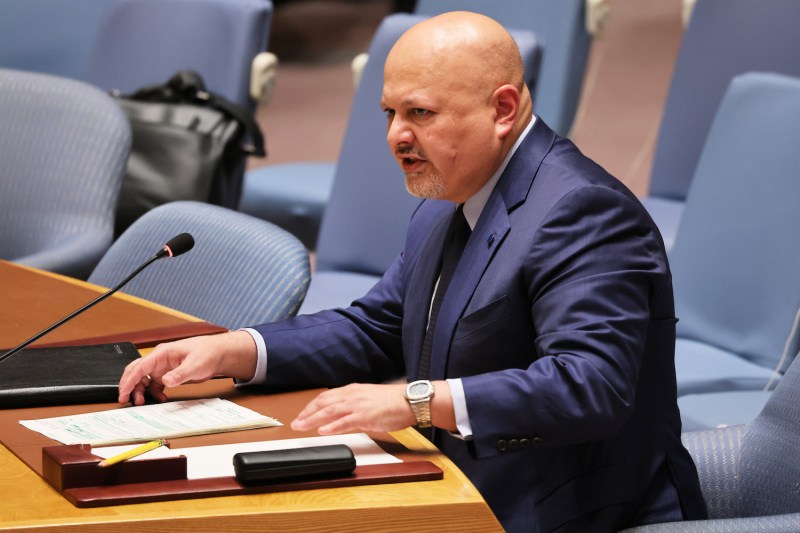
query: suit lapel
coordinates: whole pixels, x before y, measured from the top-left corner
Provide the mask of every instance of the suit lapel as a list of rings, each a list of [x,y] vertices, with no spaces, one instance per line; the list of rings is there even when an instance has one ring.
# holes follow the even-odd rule
[[[536,172],[555,141],[556,135],[538,118],[535,124],[510,161],[485,206],[468,242],[441,307],[433,343],[431,363],[431,379],[444,379],[446,371],[449,350],[458,320],[462,317],[486,269],[510,230],[509,213],[524,202],[531,188]],[[444,235],[440,235],[436,249],[440,255]],[[422,344],[421,339],[419,345],[414,353],[418,354]],[[434,271],[438,262],[438,256],[432,267]]]
[[[449,349],[455,330],[456,324],[463,314],[485,270],[510,228],[507,212],[500,196],[492,194],[477,224],[472,233],[451,281],[449,289],[443,301],[437,324],[433,342],[431,364],[431,379],[444,379]]]

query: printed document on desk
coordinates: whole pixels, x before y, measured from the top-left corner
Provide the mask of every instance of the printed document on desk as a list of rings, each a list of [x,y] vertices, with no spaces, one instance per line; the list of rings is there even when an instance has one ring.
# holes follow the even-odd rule
[[[173,438],[283,425],[278,421],[224,399],[212,399],[190,400],[108,410],[99,412],[37,420],[20,420],[23,426],[64,444],[88,444],[95,446],[140,442],[161,438]]]

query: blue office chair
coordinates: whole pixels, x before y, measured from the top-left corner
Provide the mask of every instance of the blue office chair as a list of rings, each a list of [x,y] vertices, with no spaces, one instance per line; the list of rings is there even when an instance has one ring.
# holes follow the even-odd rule
[[[179,70],[194,70],[202,76],[207,88],[246,108],[252,109],[255,105],[249,95],[251,67],[254,57],[266,49],[272,16],[272,4],[267,0],[115,0],[115,4],[101,21],[88,66],[87,80],[106,90],[116,89],[126,94],[144,86],[163,83]]]
[[[578,107],[591,38],[586,29],[586,0],[417,0],[414,12],[421,15],[432,16],[451,11],[460,10],[478,12],[493,18],[508,28],[526,29],[535,33],[543,48],[541,67],[536,85],[531,87],[535,113],[557,132],[563,136],[568,135]]]
[[[657,524],[627,529],[625,533],[758,533],[775,532],[791,533],[800,531],[800,497],[796,486],[800,475],[800,455],[796,452],[800,438],[800,363],[794,362],[757,418],[748,424],[683,434],[682,440],[697,464],[701,487],[709,513],[709,520]]]
[[[800,216],[797,201],[800,196],[800,151],[798,147],[800,128],[800,79],[775,74],[749,73],[734,78],[713,121],[693,179],[671,257],[678,324],[676,367],[679,395],[729,391],[760,391],[784,372],[797,350],[795,317],[800,306],[800,247],[795,245]],[[691,418],[707,419],[709,414],[692,413],[685,404],[680,408],[686,425]],[[723,424],[734,405],[717,414]],[[741,408],[731,414],[742,415]]]
[[[381,261],[367,260],[351,264],[350,260],[338,263],[337,269],[355,270],[375,277],[381,274],[401,247],[411,205],[415,205],[404,190],[404,178],[386,144],[386,120],[378,105],[382,93],[383,65],[390,49],[404,31],[427,17],[404,14],[396,14],[386,17],[376,32],[369,49],[369,59],[363,71],[353,102],[345,136],[337,165],[329,163],[293,163],[263,167],[246,173],[240,210],[272,222],[296,234],[309,249],[318,248],[321,264],[325,264],[326,247],[320,230],[324,211],[339,209],[330,205],[335,202],[363,202],[354,198],[346,200],[334,190],[342,180],[360,183],[357,187],[343,186],[367,203],[377,204],[374,213],[396,225],[390,229],[369,219],[353,217],[354,235],[369,236],[366,240],[352,239],[352,245],[347,246],[347,254],[379,255]],[[529,31],[514,31],[514,35],[525,63],[526,82],[533,87],[539,69],[540,47],[536,37]],[[372,225],[376,231],[361,229],[365,225]],[[386,206],[396,204],[398,209]]]
[[[92,86],[75,80],[37,73],[0,69],[0,258],[46,270],[85,279],[113,240],[114,211],[130,146],[130,130],[126,117],[111,97]]]
[[[101,19],[116,0],[2,0],[0,4],[0,68],[45,73],[84,80],[93,42]]]
[[[108,251],[89,278],[90,282],[109,287],[117,284],[175,235],[186,232],[193,234],[195,247],[185,255],[155,263],[124,287],[122,291],[181,311],[231,329],[280,320],[294,315],[302,302],[309,282],[310,270],[307,251],[296,238],[272,224],[229,209],[204,203],[187,201],[164,204],[146,213],[124,232]]]
[[[797,22],[800,18],[800,3],[795,0],[774,0],[766,4],[760,0],[697,0],[677,58],[660,128],[650,180],[649,195],[642,201],[661,230],[668,250],[672,248],[684,205],[706,136],[723,95],[733,77],[747,71],[765,71],[800,76],[800,54],[789,52],[800,49],[800,34],[797,30]]]

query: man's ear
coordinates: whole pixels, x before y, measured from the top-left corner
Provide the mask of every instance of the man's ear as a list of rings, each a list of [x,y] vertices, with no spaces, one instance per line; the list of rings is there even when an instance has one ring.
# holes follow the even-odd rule
[[[505,84],[496,89],[492,96],[492,100],[495,111],[495,124],[497,133],[499,138],[504,138],[511,130],[519,113],[520,97],[519,90],[514,86],[510,84]]]

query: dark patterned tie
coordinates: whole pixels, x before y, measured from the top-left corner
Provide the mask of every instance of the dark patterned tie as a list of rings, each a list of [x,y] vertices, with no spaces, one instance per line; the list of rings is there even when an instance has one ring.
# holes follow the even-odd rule
[[[470,227],[463,214],[463,203],[457,209],[451,221],[445,240],[442,256],[439,282],[433,297],[428,325],[422,347],[417,379],[430,379],[430,367],[432,346],[436,323],[441,305],[453,274],[471,233]]]

